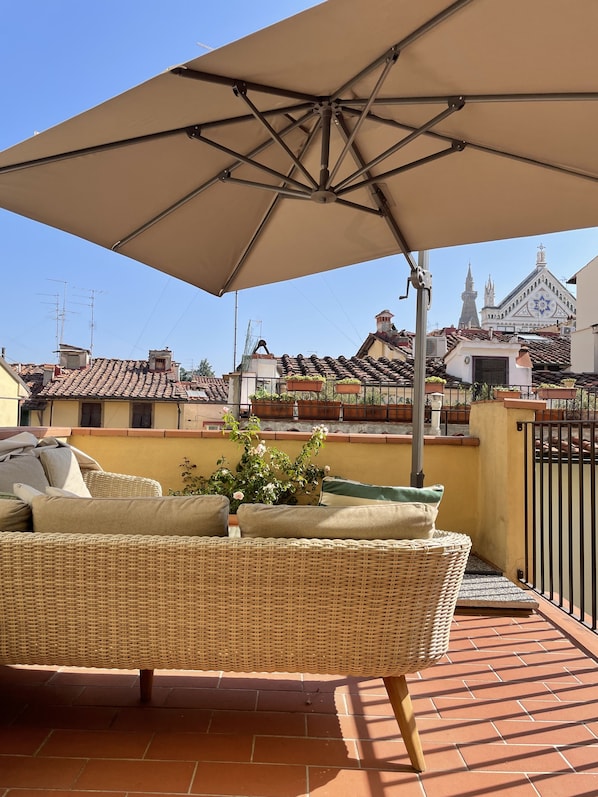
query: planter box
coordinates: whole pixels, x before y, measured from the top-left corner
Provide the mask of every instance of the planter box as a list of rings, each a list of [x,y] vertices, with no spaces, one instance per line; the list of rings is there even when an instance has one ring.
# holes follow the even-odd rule
[[[294,412],[294,402],[290,402],[286,401],[282,402],[263,400],[252,400],[252,412],[261,419],[276,419],[293,418]]]
[[[291,378],[286,380],[287,391],[320,392],[324,383],[322,380],[295,380]]]
[[[517,399],[521,398],[521,390],[494,390],[494,399],[500,401],[507,399]]]
[[[445,387],[444,383],[430,382],[425,382],[425,394],[434,393],[444,393],[444,389]]]
[[[341,403],[336,401],[304,400],[297,400],[298,414],[298,419],[303,420],[326,420],[339,421]]]
[[[387,421],[387,405],[356,403],[358,404],[349,404],[343,403],[343,420],[348,421],[361,421],[365,420],[376,421]]]
[[[451,407],[441,410],[441,422],[445,422],[451,424],[468,424],[470,416],[470,408],[466,407],[458,408],[459,407],[451,408]]]
[[[413,410],[412,405],[402,404],[389,404],[387,407],[387,415],[388,421],[399,422],[406,422],[411,423],[413,418]]]
[[[535,413],[535,420],[538,422],[556,421],[560,421],[564,420],[565,416],[565,411],[562,409],[545,409],[543,410],[537,410]]]
[[[335,392],[340,395],[357,394],[361,391],[361,384],[336,384],[335,388]]]
[[[557,387],[553,388],[538,388],[537,395],[539,399],[563,399],[563,400],[576,398],[577,392],[576,388]]]

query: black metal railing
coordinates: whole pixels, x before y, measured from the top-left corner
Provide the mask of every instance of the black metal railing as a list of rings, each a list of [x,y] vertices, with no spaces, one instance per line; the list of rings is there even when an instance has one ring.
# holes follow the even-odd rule
[[[570,421],[521,423],[519,427],[525,434],[525,570],[518,575],[523,582],[594,632],[598,631],[598,590],[597,569],[598,535],[596,511],[596,482],[598,463],[598,423],[593,420],[574,420]]]

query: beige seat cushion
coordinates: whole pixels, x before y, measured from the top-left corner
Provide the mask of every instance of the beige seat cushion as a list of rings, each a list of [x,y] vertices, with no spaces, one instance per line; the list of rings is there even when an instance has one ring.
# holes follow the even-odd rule
[[[353,506],[284,506],[257,504],[240,504],[237,513],[241,537],[291,537],[335,539],[427,539],[432,537],[438,509],[436,505],[423,503],[398,503],[386,502],[381,504]]]
[[[216,536],[227,536],[229,503],[223,496],[181,496],[114,498],[78,498],[41,495],[32,499],[33,530],[37,533],[137,534],[148,535]]]
[[[32,531],[32,516],[31,509],[27,503],[19,499],[16,495],[8,494],[0,494],[0,531]]]
[[[76,494],[82,497],[91,497],[91,494],[84,481],[75,455],[70,448],[63,446],[39,448],[39,457],[50,485]]]

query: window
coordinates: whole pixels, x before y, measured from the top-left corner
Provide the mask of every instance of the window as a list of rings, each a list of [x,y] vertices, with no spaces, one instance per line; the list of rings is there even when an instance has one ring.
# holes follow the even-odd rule
[[[80,427],[94,427],[98,428],[101,427],[101,414],[102,406],[100,402],[82,402],[81,407],[81,414]]]
[[[508,370],[508,358],[504,357],[473,357],[473,381],[477,383],[484,383],[490,385],[509,385]]]
[[[152,403],[134,403],[132,406],[132,413],[131,428],[152,428]]]
[[[166,359],[164,358],[156,357],[155,360],[155,365],[154,367],[155,371],[159,372],[163,372],[167,370],[166,365]]]

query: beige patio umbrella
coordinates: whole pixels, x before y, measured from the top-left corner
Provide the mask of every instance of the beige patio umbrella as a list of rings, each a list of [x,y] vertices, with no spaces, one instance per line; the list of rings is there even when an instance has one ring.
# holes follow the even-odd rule
[[[0,154],[0,206],[90,240],[216,294],[310,274],[401,252],[408,260],[411,283],[417,290],[416,408],[423,394],[425,317],[431,281],[423,254],[417,263],[411,253],[452,245],[598,225],[598,47],[598,2],[591,0],[330,0],[318,6],[167,72]],[[413,482],[421,481],[422,412],[414,420]]]

